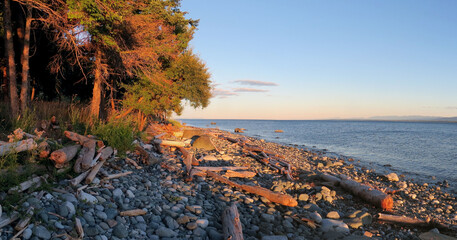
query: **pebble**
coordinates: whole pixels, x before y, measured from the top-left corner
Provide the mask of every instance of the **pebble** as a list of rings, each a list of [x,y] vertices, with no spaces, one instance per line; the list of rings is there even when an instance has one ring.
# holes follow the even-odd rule
[[[40,226],[35,226],[33,229],[33,235],[37,236],[38,238],[45,239],[51,239],[51,234],[48,229],[43,226],[39,225]]]
[[[313,212],[311,213],[310,213],[309,217],[317,223],[321,223],[322,222],[322,218],[320,214],[317,212]]]
[[[334,231],[336,232],[349,233],[350,231],[348,225],[346,224],[342,221],[331,219],[323,219],[321,223],[321,225],[320,230],[324,232]]]
[[[261,219],[267,222],[271,222],[270,223],[274,222],[275,218],[275,216],[270,214],[262,213],[261,215]]]
[[[308,201],[309,197],[309,195],[307,194],[300,194],[299,196],[299,200],[302,201]]]
[[[171,229],[164,227],[160,227],[156,230],[156,234],[160,237],[164,237],[169,238],[175,237],[179,234],[177,233]]]
[[[338,219],[340,218],[340,214],[336,211],[332,211],[327,213],[327,218],[334,219]]]
[[[399,180],[399,178],[397,174],[395,173],[390,173],[386,175],[386,178],[390,181],[394,182],[398,182]]]
[[[126,228],[124,224],[120,223],[116,225],[113,229],[113,235],[117,237],[123,239],[121,238],[126,238],[128,236],[128,232],[129,232],[127,228]]]
[[[123,193],[121,189],[117,188],[118,189],[114,189],[112,193],[114,199],[115,198],[119,198],[123,196]]]
[[[23,239],[30,239],[32,235],[33,231],[32,233],[32,229],[28,228],[25,230],[24,231],[22,235]]]
[[[199,225],[195,222],[189,222],[188,224],[187,222],[186,228],[190,230],[193,230],[197,228],[198,226]]]
[[[264,236],[260,239],[263,240],[288,240],[288,237],[283,235],[273,235],[271,236]]]
[[[94,204],[98,202],[97,198],[90,194],[86,193],[83,191],[81,191],[79,195],[79,198],[81,201],[89,203]]]
[[[200,227],[204,229],[209,225],[209,221],[206,219],[198,219],[196,222],[199,228]]]

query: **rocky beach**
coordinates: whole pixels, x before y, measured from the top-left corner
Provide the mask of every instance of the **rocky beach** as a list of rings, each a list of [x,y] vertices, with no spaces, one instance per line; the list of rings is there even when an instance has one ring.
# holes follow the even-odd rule
[[[147,128],[148,140],[136,142],[144,151],[130,152],[125,158],[115,157],[107,159],[100,171],[90,184],[80,183],[72,187],[69,179],[62,180],[46,190],[32,191],[15,206],[8,206],[9,212],[4,211],[0,220],[0,239],[7,239],[176,239],[224,239],[223,220],[224,210],[233,204],[237,206],[244,239],[262,239],[266,240],[299,239],[455,239],[457,235],[457,203],[455,194],[446,191],[451,183],[446,182],[422,183],[415,182],[400,174],[380,174],[345,156],[328,156],[322,151],[312,151],[289,145],[283,145],[212,128],[204,129],[188,127],[184,130],[166,131],[157,126]],[[227,166],[243,168],[256,176],[229,178],[238,185],[260,187],[282,196],[289,196],[297,202],[296,206],[287,206],[270,201],[267,197],[251,193],[216,180],[203,171],[193,175],[191,170],[206,167],[222,168]],[[393,208],[385,210],[363,199],[334,182],[329,181],[324,176],[338,177],[343,175],[363,185],[389,195],[393,201]],[[241,142],[256,147],[268,155],[280,156],[289,166],[288,171],[276,169],[246,152]],[[19,231],[15,230],[17,222],[30,217],[26,226]],[[179,150],[183,147],[171,146],[166,141],[182,143],[187,150]],[[394,216],[400,223],[382,217],[386,216]],[[220,171],[219,175],[228,177],[229,171]],[[0,196],[1,203],[8,193],[2,192]],[[191,158],[196,161],[191,168],[189,162]],[[125,173],[118,177],[108,177],[120,173]],[[149,160],[143,161],[145,151]],[[185,156],[184,151],[188,151],[191,157]]]

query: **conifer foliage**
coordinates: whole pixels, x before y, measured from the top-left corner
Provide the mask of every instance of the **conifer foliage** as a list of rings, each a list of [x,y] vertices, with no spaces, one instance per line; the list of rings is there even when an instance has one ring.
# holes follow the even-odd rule
[[[94,119],[106,117],[106,112],[109,108],[120,117],[134,113],[143,121],[148,118],[164,118],[173,112],[180,114],[186,102],[194,108],[205,107],[209,104],[210,95],[210,74],[204,63],[188,46],[198,24],[197,20],[186,18],[186,13],[181,11],[179,0],[2,0],[3,22],[1,32],[4,37],[0,47],[4,56],[0,62],[3,73],[1,95],[8,97],[13,116],[19,116],[27,107],[26,100],[36,97],[48,100],[77,98],[83,101],[90,98],[90,112]],[[46,71],[42,70],[46,62]]]

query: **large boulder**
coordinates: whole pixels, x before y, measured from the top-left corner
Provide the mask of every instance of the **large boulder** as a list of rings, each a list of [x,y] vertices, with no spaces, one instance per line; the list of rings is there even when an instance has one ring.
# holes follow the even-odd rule
[[[183,131],[182,138],[185,139],[190,139],[194,137],[195,136],[200,136],[204,134],[203,130],[197,129],[186,129],[184,130]]]
[[[195,148],[199,149],[203,149],[209,151],[216,149],[216,148],[211,140],[211,138],[207,135],[202,135],[204,136],[200,136],[193,141],[192,146]]]

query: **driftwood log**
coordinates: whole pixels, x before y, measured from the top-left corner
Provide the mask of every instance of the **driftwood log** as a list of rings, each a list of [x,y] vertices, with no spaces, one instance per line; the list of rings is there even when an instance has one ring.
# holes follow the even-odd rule
[[[57,168],[61,168],[68,162],[74,158],[80,149],[82,147],[79,145],[71,145],[73,146],[68,146],[61,149],[55,151],[51,153],[50,160],[54,161],[55,163],[55,167]]]
[[[220,175],[216,173],[211,171],[207,171],[207,175],[218,181],[243,190],[247,192],[255,194],[264,197],[270,201],[276,203],[287,206],[294,207],[298,205],[298,202],[292,197],[290,195],[278,193],[273,192],[267,189],[263,188],[259,186],[252,186],[239,184],[229,180]]]
[[[425,227],[438,228],[448,230],[451,228],[447,225],[430,219],[425,220],[414,218],[403,216],[378,213],[378,221],[388,222],[401,225],[406,225],[420,227]]]
[[[16,212],[11,213],[11,215],[7,216],[4,213],[0,218],[0,229],[12,223],[18,219],[19,217],[19,213],[15,211]]]
[[[114,151],[113,148],[108,146],[109,147],[105,147],[100,153],[100,155],[99,159],[102,160],[106,160],[112,155]]]
[[[342,188],[348,191],[366,201],[372,204],[385,210],[391,210],[393,207],[393,201],[392,197],[381,191],[374,189],[371,187],[357,182],[344,175],[339,175],[340,180],[341,178],[340,184]]]
[[[243,235],[239,212],[235,203],[232,204],[232,205],[224,210],[222,217],[222,225],[224,237],[224,239],[237,240],[244,240]]]
[[[29,223],[33,215],[34,211],[34,207],[29,207],[29,209],[27,210],[25,215],[24,218],[19,221],[14,228],[17,231],[19,231],[25,228]]]
[[[129,210],[121,212],[120,211],[120,216],[137,216],[144,215],[148,212],[142,209],[135,209],[133,210]]]
[[[76,231],[79,235],[79,236],[81,240],[84,236],[84,231],[82,225],[82,224],[79,218],[75,218],[75,225]]]
[[[236,171],[228,170],[224,175],[224,177],[231,178],[231,177],[246,178],[251,178],[255,176],[256,176],[256,172],[246,171]]]
[[[128,172],[123,172],[121,173],[108,175],[108,176],[103,179],[108,180],[118,178],[125,176],[126,176],[133,173],[132,171],[126,171]]]
[[[88,170],[82,173],[78,176],[74,178],[71,180],[70,181],[70,182],[72,186],[76,186],[82,181],[86,178],[90,171]]]
[[[250,169],[247,167],[229,166],[213,167],[209,167],[199,166],[194,168],[201,171],[209,171],[216,172],[225,171],[232,170],[230,171],[242,170],[246,170]]]
[[[36,148],[37,146],[36,142],[32,139],[26,139],[28,140],[24,140],[16,142],[8,143],[1,145],[0,146],[0,156],[3,156],[11,153],[15,153],[19,152],[32,150]]]
[[[103,165],[105,161],[106,160],[102,160],[96,164],[90,171],[85,180],[85,183],[88,184],[92,183],[92,182],[96,176],[100,169]]]
[[[186,144],[183,142],[179,141],[165,140],[159,139],[155,139],[153,142],[157,144],[167,146],[180,147],[184,147]]]
[[[22,192],[32,187],[37,187],[41,186],[43,180],[44,182],[46,178],[47,180],[48,175],[46,173],[45,175],[36,177],[33,178],[24,182],[23,182],[17,186],[10,189],[8,191],[9,194],[16,192]]]
[[[97,141],[95,140],[70,131],[65,131],[64,133],[66,137],[76,142],[79,142],[83,147],[82,153],[75,163],[75,172],[80,172],[89,169],[92,165],[92,161],[94,158],[95,154],[95,150],[97,143]]]

